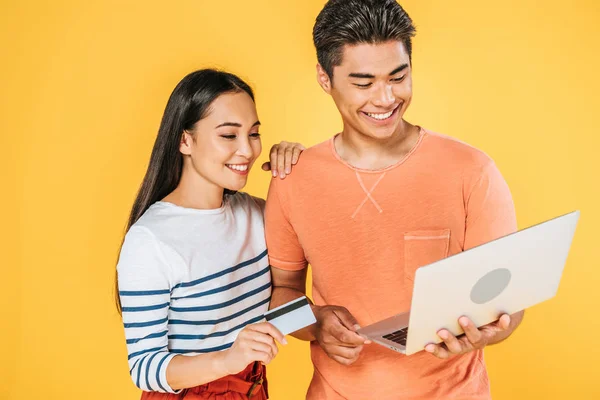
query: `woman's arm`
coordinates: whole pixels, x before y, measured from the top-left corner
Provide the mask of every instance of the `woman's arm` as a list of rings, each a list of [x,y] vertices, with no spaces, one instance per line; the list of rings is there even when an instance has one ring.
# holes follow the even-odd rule
[[[171,353],[168,348],[168,310],[170,302],[170,269],[152,233],[147,229],[134,226],[128,233],[123,244],[117,269],[119,286],[119,295],[121,300],[131,378],[137,387],[145,391],[152,391],[176,393],[181,389],[192,387],[207,383],[227,375],[238,373],[251,363],[257,360],[267,365],[278,352],[275,339],[284,344],[285,340],[282,334],[269,323],[250,324],[243,329],[229,349],[223,351],[189,356]]]

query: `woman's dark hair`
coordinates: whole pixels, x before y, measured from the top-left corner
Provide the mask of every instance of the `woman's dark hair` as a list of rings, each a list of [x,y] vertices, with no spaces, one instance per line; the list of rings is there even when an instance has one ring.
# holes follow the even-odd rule
[[[183,156],[179,150],[182,134],[186,131],[192,131],[196,123],[209,113],[212,102],[220,96],[227,93],[246,92],[254,101],[254,94],[250,86],[237,76],[229,73],[212,69],[203,69],[191,73],[182,79],[173,91],[167,103],[153,148],[147,170],[133,205],[127,225],[127,231],[131,228],[152,204],[162,199],[176,189],[181,177],[183,165]],[[115,282],[115,297],[118,310],[121,311],[117,276]],[[224,195],[232,193],[226,189]]]
[[[341,64],[344,45],[367,44],[378,44],[393,40],[402,41],[410,59],[412,54],[412,38],[415,34],[415,28],[411,19],[404,9],[394,0],[329,0],[317,17],[313,30],[313,39],[319,63],[331,79],[333,78],[333,68]]]

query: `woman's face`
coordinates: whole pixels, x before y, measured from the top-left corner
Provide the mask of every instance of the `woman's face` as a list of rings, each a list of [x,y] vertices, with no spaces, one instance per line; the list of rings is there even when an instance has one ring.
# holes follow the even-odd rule
[[[198,121],[195,125],[192,132],[184,133],[180,149],[183,154],[190,156],[191,164],[197,174],[210,183],[221,188],[237,191],[243,188],[246,184],[249,171],[260,154],[262,149],[259,131],[260,123],[258,119],[255,103],[246,92],[224,94],[215,99],[210,106],[206,117]]]

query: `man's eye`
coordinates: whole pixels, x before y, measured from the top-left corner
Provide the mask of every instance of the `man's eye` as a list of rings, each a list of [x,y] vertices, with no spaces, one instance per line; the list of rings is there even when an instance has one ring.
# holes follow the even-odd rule
[[[371,83],[367,83],[369,84],[353,84],[357,87],[362,88],[367,88],[371,86]]]
[[[402,77],[392,79],[393,82],[399,82],[403,81],[406,75],[405,75],[401,76]]]

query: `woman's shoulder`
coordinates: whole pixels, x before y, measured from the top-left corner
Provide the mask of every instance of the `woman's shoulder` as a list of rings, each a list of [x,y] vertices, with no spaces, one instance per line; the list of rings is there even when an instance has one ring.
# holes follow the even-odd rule
[[[251,195],[245,192],[238,191],[230,196],[228,200],[233,210],[238,210],[243,211],[247,213],[260,213],[260,216],[264,214],[265,205],[266,203],[264,199]]]

